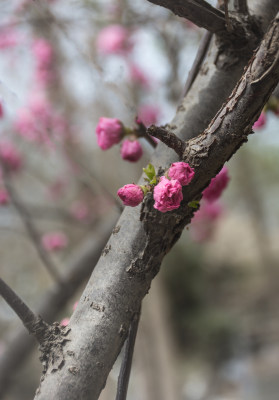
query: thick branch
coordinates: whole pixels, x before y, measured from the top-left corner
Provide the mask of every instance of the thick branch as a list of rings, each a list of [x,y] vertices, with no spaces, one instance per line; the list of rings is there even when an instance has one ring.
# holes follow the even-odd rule
[[[169,0],[147,0],[152,3],[166,8],[172,11],[176,15],[188,19],[197,25],[208,30],[213,33],[217,33],[226,32],[226,22],[225,15],[222,11],[217,9],[209,4],[203,0],[175,0],[177,1]],[[238,26],[240,28],[239,24],[235,20],[231,19],[232,24],[234,21],[234,27]]]
[[[34,314],[31,310],[15,292],[0,278],[0,293],[5,300],[18,316],[30,334],[34,335],[40,344],[42,343],[45,337],[46,332],[48,329],[48,325],[39,317]]]
[[[126,208],[118,222],[115,232],[111,237],[76,310],[70,322],[71,334],[71,341],[65,344],[65,353],[70,352],[75,354],[75,358],[66,355],[64,366],[54,374],[47,371],[36,399],[55,398],[59,400],[65,398],[72,400],[78,397],[83,400],[97,399],[105,383],[106,378],[124,342],[132,316],[136,313],[143,298],[149,290],[152,279],[158,271],[164,255],[169,251],[180,236],[182,231],[193,215],[193,209],[189,208],[186,202],[201,197],[202,191],[223,164],[247,138],[253,123],[279,79],[279,69],[276,56],[279,52],[279,27],[277,21],[249,65],[244,78],[240,81],[225,107],[219,113],[211,126],[197,140],[188,142],[184,156],[195,167],[196,179],[184,190],[184,204],[177,210],[163,214],[153,208],[154,200],[148,194],[141,214],[142,222],[139,221],[139,208]],[[240,73],[239,67],[223,68],[224,56],[218,70],[219,81],[216,76],[216,53],[211,48],[211,55],[215,60],[213,70],[206,78],[211,80],[207,84],[216,88],[212,94],[207,96],[203,70],[190,92],[199,84],[201,88],[185,113],[184,104],[179,109],[175,119],[169,127],[182,137],[191,134],[205,124],[211,110],[224,100],[228,89],[226,85]],[[156,167],[164,165],[167,169],[172,158],[169,150],[159,145],[152,162]],[[73,376],[68,370],[73,364],[79,375]],[[204,108],[207,102],[207,110],[203,115],[199,106],[199,101]],[[239,116],[231,123],[232,111]],[[263,68],[270,73],[268,77],[263,75]],[[193,131],[187,132],[187,127],[194,125]],[[181,121],[188,121],[187,116],[191,119],[186,125]]]

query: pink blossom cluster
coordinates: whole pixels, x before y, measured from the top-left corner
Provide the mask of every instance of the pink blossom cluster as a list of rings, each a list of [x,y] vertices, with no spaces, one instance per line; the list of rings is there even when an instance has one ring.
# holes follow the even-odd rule
[[[109,118],[101,117],[97,125],[96,130],[97,138],[97,142],[99,146],[102,150],[106,150],[110,148],[114,145],[119,143],[127,133],[130,134],[130,131],[125,128],[121,121],[115,118]],[[123,159],[127,161],[134,162],[138,161],[142,157],[143,151],[141,145],[132,135],[132,139],[128,139],[123,141],[121,148],[121,155]]]
[[[182,162],[178,162],[172,164],[167,173],[167,177],[165,176],[160,177],[159,183],[154,186],[144,187],[138,186],[140,185],[130,184],[126,185],[118,190],[118,195],[125,205],[134,207],[140,204],[143,200],[145,191],[151,191],[153,188],[154,208],[164,213],[179,208],[183,197],[182,190],[182,186],[188,185],[192,180],[194,176],[194,170],[186,163]],[[171,176],[175,177],[174,180]]]
[[[53,61],[54,55],[52,46],[50,42],[43,38],[39,38],[33,41],[32,49],[36,62],[36,77],[38,83],[44,86],[48,84],[53,81],[54,77]]]
[[[202,242],[207,240],[211,238],[214,232],[216,222],[223,213],[223,209],[221,205],[218,201],[228,184],[230,177],[229,179],[228,171],[227,167],[223,167],[221,171],[212,179],[209,185],[203,192],[203,196],[199,210],[196,212],[191,224],[191,233],[193,240],[198,242]]]
[[[16,147],[13,143],[7,140],[2,140],[0,143],[0,159],[3,164],[9,171],[14,172],[19,171],[22,166],[22,158],[20,153]]]
[[[44,144],[50,144],[52,138],[59,139],[64,137],[67,132],[67,126],[66,121],[53,110],[47,100],[42,96],[36,96],[31,97],[27,106],[18,110],[15,121],[15,131],[27,140]]]
[[[45,250],[50,251],[56,251],[64,249],[67,245],[68,244],[68,240],[65,234],[61,232],[50,232],[52,233],[47,233],[43,235],[42,240],[42,244]]]

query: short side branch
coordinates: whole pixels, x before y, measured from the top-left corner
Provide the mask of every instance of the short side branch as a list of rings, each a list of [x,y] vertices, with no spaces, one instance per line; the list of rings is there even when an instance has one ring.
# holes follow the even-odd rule
[[[45,333],[48,328],[48,326],[40,317],[36,316],[16,293],[0,278],[0,293],[5,300],[18,316],[21,320],[29,332],[31,334],[35,336],[39,343],[42,343],[45,336]]]
[[[173,133],[166,129],[162,127],[158,127],[154,125],[152,125],[147,130],[148,134],[157,138],[167,145],[169,147],[173,149],[178,155],[181,158],[184,152],[185,148],[185,142],[180,139]]]
[[[213,33],[223,32],[227,30],[226,27],[226,22],[225,15],[222,11],[217,9],[209,4],[204,0],[175,0],[177,1],[169,0],[147,0],[152,3],[166,8],[172,11],[176,15],[188,19],[197,25],[208,30]]]

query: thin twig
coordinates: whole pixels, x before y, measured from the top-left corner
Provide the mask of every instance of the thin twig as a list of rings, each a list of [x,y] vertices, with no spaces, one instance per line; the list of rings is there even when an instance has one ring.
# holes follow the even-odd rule
[[[126,400],[127,393],[130,375],[133,355],[135,343],[138,327],[140,316],[140,309],[139,312],[135,315],[133,320],[130,326],[128,336],[125,345],[123,358],[119,375],[118,380],[117,392],[116,396],[116,400]]]
[[[55,265],[49,255],[44,249],[41,243],[40,238],[40,234],[33,223],[28,211],[25,207],[20,201],[15,191],[13,186],[10,181],[10,176],[3,166],[2,170],[3,172],[3,178],[5,186],[9,194],[12,203],[18,212],[27,231],[41,260],[51,276],[58,282],[63,285],[62,279]]]
[[[39,343],[43,343],[42,342],[45,336],[45,333],[48,328],[48,324],[44,321],[43,321],[41,317],[35,315],[31,310],[15,292],[0,278],[0,293],[4,299],[19,317],[24,325],[28,329],[29,333],[35,336]]]
[[[247,2],[247,0],[234,0],[234,7],[236,12],[243,14],[247,14],[248,16],[249,12]]]
[[[201,40],[195,59],[191,69],[189,72],[186,83],[185,84],[183,96],[184,97],[186,96],[195,80],[197,75],[198,75],[201,65],[202,65],[211,41],[213,35],[211,32],[207,31]]]
[[[225,15],[226,23],[226,27],[228,31],[228,32],[232,32],[232,26],[229,15],[228,4],[229,0],[224,0]]]
[[[171,148],[177,153],[180,158],[182,157],[186,146],[184,141],[180,139],[173,133],[165,128],[161,127],[158,127],[154,125],[152,125],[148,128],[147,132],[148,134],[157,138],[167,145],[167,146]]]

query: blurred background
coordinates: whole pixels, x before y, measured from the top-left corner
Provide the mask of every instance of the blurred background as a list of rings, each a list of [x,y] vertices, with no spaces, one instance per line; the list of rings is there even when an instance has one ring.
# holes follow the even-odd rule
[[[185,83],[204,31],[191,23],[143,0],[2,0],[0,6],[0,155],[3,165],[0,180],[0,275],[24,300],[33,310],[39,313],[49,322],[56,321],[65,326],[123,208],[117,196],[118,187],[137,181],[154,148],[143,138],[138,138],[144,154],[136,163],[124,160],[120,142],[104,152],[99,148],[95,131],[100,117],[117,118],[134,132],[136,115],[146,126],[166,123],[171,120],[182,96]],[[279,165],[278,152],[279,102],[274,95],[254,127],[255,132],[227,165],[229,182],[221,197],[207,208],[204,202],[194,220],[164,262],[160,273],[153,282],[151,291],[144,301],[128,395],[128,400],[277,400],[279,391],[279,319],[278,262],[279,218],[278,191]],[[33,398],[41,373],[38,349],[11,309],[0,298],[0,399],[23,400]],[[114,399],[121,355],[110,375],[101,400]]]

